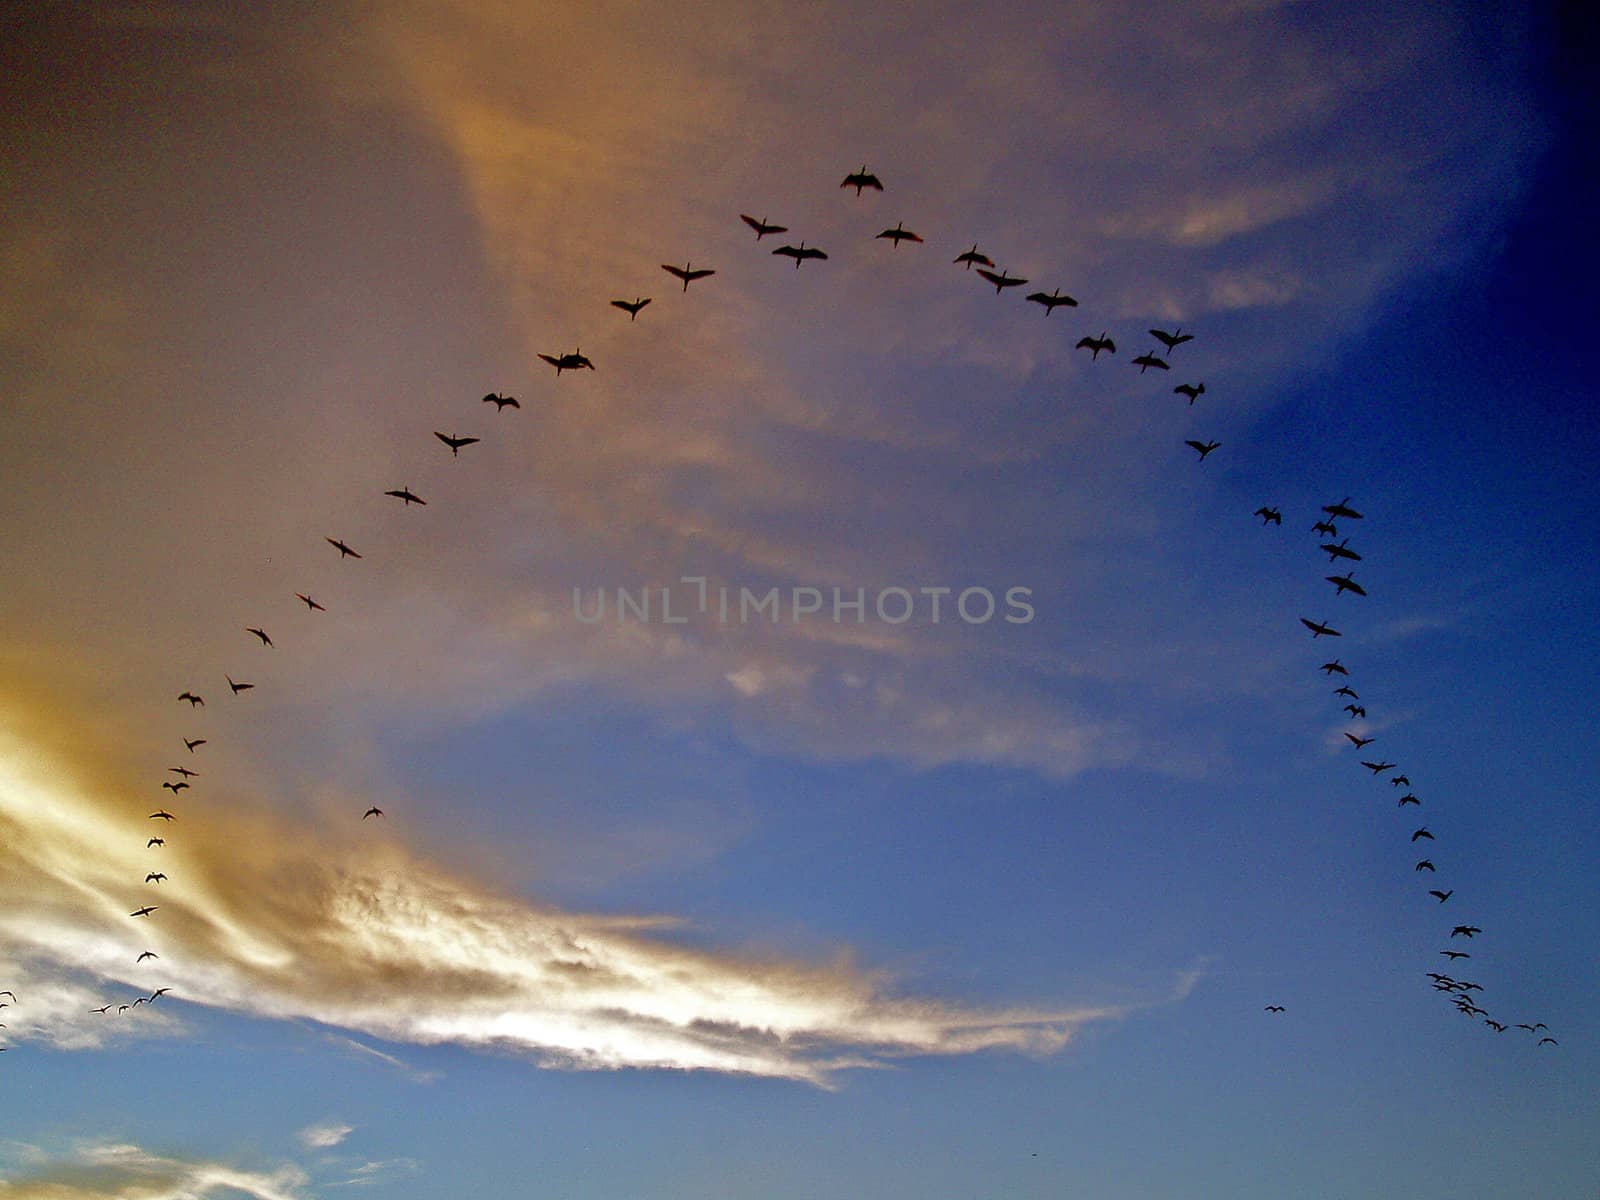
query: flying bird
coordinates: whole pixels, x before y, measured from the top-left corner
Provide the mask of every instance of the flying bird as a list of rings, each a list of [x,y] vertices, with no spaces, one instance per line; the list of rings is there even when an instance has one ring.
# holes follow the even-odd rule
[[[1409,786],[1410,782],[1409,777],[1403,774],[1393,777],[1390,781],[1393,786]]]
[[[1089,348],[1092,352],[1092,361],[1097,360],[1098,354],[1102,351],[1115,354],[1116,348],[1115,343],[1103,332],[1098,338],[1086,336],[1080,339],[1075,348]]]
[[[204,706],[205,702],[201,697],[189,691],[185,691],[176,698],[180,701],[187,701],[191,703],[191,708]]]
[[[1374,774],[1380,774],[1385,771],[1393,768],[1395,764],[1391,762],[1383,761],[1376,762],[1363,760],[1361,764],[1374,772]]]
[[[1275,507],[1264,506],[1255,510],[1254,515],[1261,517],[1263,525],[1272,524],[1281,525],[1282,521],[1281,511]]]
[[[993,260],[979,252],[975,242],[973,247],[956,258],[952,263],[963,263],[965,269],[970,271],[974,264],[990,267],[995,265]]]
[[[307,594],[295,593],[296,597],[307,605],[309,611],[326,611],[323,605],[317,602]]]
[[[997,295],[1004,288],[1024,285],[1029,281],[1025,278],[1008,276],[1003,269],[997,272],[980,267],[977,272],[980,276],[989,282],[994,284]]]
[[[89,1010],[91,1013],[100,1014],[106,1014],[112,1006],[108,1003],[107,1005]]]
[[[1358,718],[1365,719],[1367,716],[1367,712],[1364,706],[1353,704],[1348,704],[1343,707],[1353,718]]]
[[[683,291],[686,292],[689,283],[716,273],[714,269],[691,269],[692,263],[686,261],[685,267],[681,268],[667,264],[661,264],[661,268],[683,281]]]
[[[225,674],[225,678],[235,696],[243,691],[253,689],[255,684],[246,682],[234,682],[231,677]]]
[[[1501,1023],[1485,1017],[1485,1024],[1493,1028],[1498,1033],[1506,1032],[1507,1026]]]
[[[814,247],[808,248],[803,240],[798,248],[787,244],[771,252],[776,256],[787,256],[793,258],[796,270],[800,267],[802,262],[807,259],[826,260],[829,256],[824,252]]]
[[[154,952],[148,950],[141,953],[136,960],[136,964],[147,959],[158,959],[159,955]]]
[[[331,537],[328,537],[324,539],[339,551],[341,559],[345,557],[360,558],[364,556],[354,551],[344,543]]]
[[[740,214],[740,219],[755,231],[757,241],[767,234],[776,234],[787,232],[787,227],[774,224],[768,224],[764,219],[758,220],[745,214]]]
[[[1453,961],[1457,959],[1468,958],[1472,956],[1467,952],[1460,952],[1449,950],[1441,950],[1440,954],[1447,957]]]
[[[1284,1006],[1278,1005],[1269,1005],[1265,1007],[1264,1011],[1279,1013],[1285,1011]]]
[[[426,501],[412,493],[407,486],[400,489],[386,490],[385,495],[401,499],[404,505],[408,507],[412,502],[426,507]]]
[[[1540,1039],[1537,1044],[1541,1046],[1545,1044],[1558,1045],[1560,1044],[1554,1038],[1546,1036]]]
[[[507,407],[520,408],[519,402],[513,397],[491,393],[483,396],[483,402],[496,404],[498,413]]]
[[[1429,830],[1425,827],[1421,827],[1412,834],[1410,840],[1412,842],[1423,839],[1432,840],[1436,840]]]
[[[859,196],[864,188],[872,188],[880,192],[884,190],[881,181],[875,175],[868,172],[865,163],[858,172],[847,175],[841,183],[841,188],[854,186]]]
[[[190,739],[184,738],[183,741],[190,753],[194,752],[198,746],[207,744],[207,739]]]
[[[157,837],[152,837],[147,842],[147,848],[164,846],[165,842],[163,838]]]
[[[1358,584],[1348,575],[1330,576],[1325,578],[1336,585],[1336,595],[1341,595],[1348,590],[1359,596],[1366,596],[1367,592],[1362,586]]]
[[[374,805],[363,814],[363,820],[373,816],[384,817],[384,811]]]
[[[1313,525],[1313,532],[1325,535],[1331,538],[1338,536],[1337,529],[1335,525],[1330,522],[1323,522],[1319,521]]]
[[[1184,444],[1196,450],[1199,455],[1199,460],[1203,461],[1206,456],[1220,446],[1220,442],[1214,441],[1202,442],[1192,439],[1186,439]]]
[[[150,883],[158,883],[166,880],[167,876],[163,873],[157,872],[150,872],[145,878],[145,882]]]
[[[1370,737],[1360,737],[1352,733],[1347,732],[1343,735],[1354,744],[1357,750],[1372,742],[1376,738]]]
[[[1139,366],[1141,375],[1147,369],[1152,367],[1163,370],[1170,370],[1169,364],[1165,361],[1151,352],[1145,353],[1131,360],[1131,364]]]
[[[191,787],[186,781],[180,781],[176,782],[170,781],[164,781],[161,786],[165,789],[172,791],[176,795],[178,791]]]
[[[1304,618],[1300,618],[1301,623],[1311,631],[1314,639],[1320,636],[1328,636],[1339,637],[1343,634],[1324,623],[1317,623]]]
[[[270,638],[262,629],[255,627],[247,627],[246,631],[257,637],[266,648],[273,648],[274,644]]]
[[[197,777],[198,772],[180,766],[178,767],[169,767],[168,771],[179,775],[185,778]]]
[[[174,815],[163,809],[148,815],[147,819],[162,819],[167,821],[171,821],[176,819]]]
[[[461,437],[452,435],[448,436],[441,432],[435,431],[434,436],[451,449],[452,457],[458,457],[459,449],[465,446],[479,442],[480,438],[472,437]]]
[[[1045,308],[1046,317],[1050,315],[1055,307],[1062,306],[1077,306],[1078,303],[1074,297],[1061,295],[1057,287],[1049,296],[1040,291],[1029,294],[1026,301],[1040,304]]]
[[[1411,804],[1416,806],[1420,806],[1420,801],[1413,793],[1408,793],[1401,797],[1397,806],[1403,807],[1407,804]]]
[[[1346,696],[1352,699],[1359,699],[1359,694],[1347,686],[1342,686],[1334,691],[1334,695]]]
[[[1356,561],[1362,559],[1360,554],[1347,548],[1348,537],[1338,544],[1328,543],[1321,545],[1322,549],[1330,554],[1330,562],[1338,558],[1344,558]]]
[[[1347,507],[1350,497],[1347,496],[1341,501],[1331,505],[1325,505],[1321,510],[1336,518],[1363,519],[1363,514]]]
[[[130,1010],[131,1005],[123,1004],[118,1006],[117,1010],[119,1015]]]
[[[896,250],[902,241],[911,241],[921,243],[924,239],[919,235],[903,229],[903,222],[897,222],[897,226],[892,229],[886,229],[876,235],[876,239],[888,239],[892,241]]]
[[[1424,859],[1419,861],[1414,868],[1414,872],[1419,872],[1425,870],[1432,872],[1436,872],[1436,868],[1433,863],[1429,860]]]
[[[1435,890],[1430,890],[1428,894],[1438,899],[1440,903],[1446,902],[1453,893],[1453,889],[1447,891]]]
[[[581,347],[574,352],[553,356],[548,354],[540,353],[538,357],[555,367],[557,376],[564,370],[595,369],[591,360],[581,353]]]
[[[131,917],[140,917],[147,916],[151,913],[158,910],[158,906],[144,906],[129,914]]]
[[[148,998],[148,1002],[152,1003],[157,999],[170,992],[171,988],[167,986],[156,988]]]
[[[1347,676],[1349,673],[1339,660],[1336,659],[1329,662],[1322,664],[1318,669],[1330,675],[1335,673]]]
[[[622,300],[611,300],[611,305],[629,313],[631,321],[635,320],[640,310],[651,302],[651,298],[640,297],[631,302]]]
[[[1482,932],[1481,928],[1468,925],[1460,925],[1453,928],[1450,936],[1453,937],[1459,935],[1470,938]]]
[[[1171,334],[1159,329],[1149,329],[1150,334],[1164,345],[1168,353],[1174,350],[1177,346],[1194,339],[1194,334],[1182,334],[1181,328]]]

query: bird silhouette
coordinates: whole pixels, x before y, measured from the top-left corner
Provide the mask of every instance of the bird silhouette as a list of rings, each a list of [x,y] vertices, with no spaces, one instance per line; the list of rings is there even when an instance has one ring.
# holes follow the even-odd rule
[[[887,239],[892,240],[895,250],[902,241],[911,241],[921,243],[924,239],[913,232],[903,229],[903,222],[897,222],[897,226],[892,229],[886,229],[876,235],[876,239]]]
[[[176,795],[178,791],[182,790],[191,786],[185,781],[180,781],[176,782],[170,781],[166,781],[161,785],[164,789],[172,791]]]
[[[1336,595],[1341,595],[1346,591],[1350,591],[1359,596],[1366,596],[1367,592],[1362,586],[1358,584],[1348,575],[1325,577],[1327,581],[1334,583],[1336,587]]]
[[[1313,525],[1313,532],[1325,535],[1331,538],[1338,536],[1337,528],[1333,523],[1319,521]]]
[[[629,313],[630,317],[630,322],[635,320],[640,310],[651,302],[651,298],[639,297],[633,301],[611,300],[611,305]]]
[[[689,283],[716,273],[714,269],[692,269],[692,263],[686,261],[686,265],[682,268],[667,264],[661,264],[662,268],[682,281],[683,285],[683,291],[686,292]]]
[[[1359,694],[1347,686],[1342,686],[1335,690],[1334,694],[1340,696],[1345,696],[1354,699],[1359,699]]]
[[[1392,777],[1390,781],[1393,786],[1409,786],[1411,781],[1408,776],[1403,774]]]
[[[865,163],[858,172],[847,175],[839,187],[855,187],[858,197],[864,188],[871,188],[880,192],[884,190],[882,183],[877,176],[868,172]]]
[[[974,264],[990,267],[995,265],[993,260],[979,252],[976,242],[969,251],[958,256],[952,263],[965,263],[964,269],[970,271]]]
[[[350,557],[358,559],[364,557],[356,552],[341,541],[330,537],[324,539],[338,550],[341,558]]]
[[[1472,938],[1477,934],[1482,932],[1481,928],[1468,925],[1460,925],[1453,928],[1450,936],[1454,937],[1458,935]]]
[[[1325,623],[1314,622],[1305,618],[1300,618],[1301,623],[1311,631],[1314,639],[1320,636],[1339,637],[1343,634]]]
[[[407,486],[399,489],[388,490],[384,494],[401,500],[405,506],[415,503],[422,506],[426,506],[426,501],[412,493]]]
[[[179,775],[185,778],[197,777],[199,772],[183,767],[179,766],[177,767],[169,767],[168,771]]]
[[[994,285],[997,295],[1004,288],[1021,286],[1029,282],[1025,278],[1009,276],[1004,270],[994,271],[979,267],[977,274]]]
[[[1197,385],[1189,384],[1182,384],[1173,389],[1174,393],[1186,396],[1191,407],[1196,399],[1207,391],[1203,382]]]
[[[1414,868],[1414,872],[1419,872],[1425,870],[1432,872],[1436,872],[1436,868],[1433,863],[1429,860],[1424,859],[1419,861]]]
[[[383,817],[384,813],[380,808],[373,806],[367,810],[363,815],[363,820],[373,816]]]
[[[740,219],[755,231],[757,241],[767,234],[777,234],[789,231],[786,226],[766,223],[765,218],[758,220],[745,214],[740,214]]]
[[[171,821],[176,819],[174,815],[163,809],[150,814],[147,819],[162,819],[167,821]]]
[[[1556,1039],[1547,1036],[1540,1039],[1537,1044],[1541,1046],[1545,1044],[1559,1045]]]
[[[1074,297],[1061,295],[1058,288],[1048,295],[1040,291],[1029,294],[1026,298],[1027,301],[1037,303],[1043,306],[1047,317],[1052,313],[1055,307],[1062,306],[1077,306],[1078,302]]]
[[[1501,1023],[1485,1017],[1485,1024],[1493,1028],[1498,1033],[1506,1032],[1507,1026]]]
[[[1346,676],[1349,674],[1348,669],[1343,666],[1340,660],[1336,659],[1321,665],[1318,669],[1323,671],[1327,674],[1331,675],[1335,673]]]
[[[1366,719],[1367,713],[1364,706],[1353,704],[1344,705],[1344,711],[1347,711],[1354,718]]]
[[[1347,732],[1343,735],[1353,743],[1358,750],[1376,739],[1373,737],[1361,737],[1352,733]]]
[[[1208,455],[1220,446],[1220,442],[1214,441],[1202,442],[1192,439],[1186,439],[1184,444],[1196,450],[1199,456],[1199,461],[1203,461]]]
[[[519,402],[513,397],[491,393],[483,396],[483,403],[494,403],[497,407],[497,412],[502,412],[506,407],[520,408]]]
[[[1409,804],[1420,806],[1420,801],[1413,793],[1408,793],[1399,799],[1397,806],[1402,807]]]
[[[1191,334],[1182,334],[1181,329],[1171,333],[1156,329],[1149,329],[1150,334],[1163,344],[1169,354],[1177,347],[1195,337]]]
[[[192,708],[197,707],[203,707],[205,703],[202,697],[189,691],[185,691],[177,696],[178,701],[188,701]]]
[[[257,627],[247,627],[246,631],[257,637],[266,648],[273,648],[274,644],[268,635],[261,629]]]
[[[829,256],[824,252],[814,247],[808,248],[803,240],[798,248],[787,244],[771,252],[776,256],[787,256],[793,258],[795,268],[799,269],[803,261],[807,259],[826,260]]]
[[[1092,361],[1097,360],[1098,354],[1103,351],[1114,354],[1116,350],[1115,342],[1103,332],[1098,338],[1086,336],[1080,339],[1074,347],[1081,349],[1086,348],[1092,351]]]
[[[554,356],[548,354],[540,353],[538,357],[555,367],[557,376],[561,374],[563,370],[587,369],[594,370],[594,365],[588,357],[582,354],[581,347],[573,353]]]
[[[144,917],[158,910],[159,906],[153,906],[147,905],[140,908],[129,914],[131,917]]]
[[[1446,902],[1453,893],[1453,889],[1445,891],[1437,890],[1430,890],[1428,894],[1438,899],[1440,903]]]
[[[148,950],[141,953],[136,960],[136,964],[147,959],[158,959],[159,955],[154,952]]]
[[[194,753],[196,748],[207,743],[207,739],[192,739],[182,738],[183,742],[190,753]]]
[[[1411,836],[1410,841],[1414,843],[1418,840],[1424,839],[1429,840],[1436,840],[1429,830],[1425,827],[1419,827]]]
[[[1358,562],[1361,558],[1360,554],[1347,548],[1348,537],[1338,544],[1328,543],[1320,547],[1330,554],[1330,562],[1338,558],[1343,558]]]
[[[309,611],[326,611],[323,605],[317,602],[307,594],[295,593],[296,597],[307,605]]]
[[[224,675],[234,695],[237,695],[242,692],[256,687],[253,683],[243,682],[236,682],[231,679],[231,676]]]
[[[159,837],[153,837],[147,840],[147,848],[160,847],[165,845],[164,839]]]
[[[450,448],[453,457],[458,457],[459,449],[468,445],[478,443],[481,439],[474,437],[462,437],[451,435],[446,435],[441,432],[435,431],[433,435]]]
[[[157,872],[151,872],[145,878],[145,882],[150,883],[158,883],[166,880],[167,876],[163,873]]]
[[[1152,353],[1148,352],[1130,360],[1133,365],[1139,366],[1141,375],[1149,368],[1155,368],[1163,370],[1170,370],[1169,363]]]
[[[1331,505],[1322,506],[1322,510],[1334,518],[1363,519],[1363,514],[1347,507],[1350,497],[1347,496],[1341,501]]]
[[[1263,525],[1272,524],[1281,525],[1282,521],[1281,511],[1275,507],[1264,506],[1255,510],[1254,515],[1261,517]]]
[[[1278,1005],[1269,1005],[1265,1007],[1264,1011],[1278,1013],[1284,1012],[1285,1010],[1284,1006]]]
[[[91,1013],[100,1014],[106,1014],[112,1006],[108,1003],[107,1005],[89,1010]]]
[[[1393,768],[1395,764],[1391,762],[1383,761],[1376,762],[1372,761],[1362,761],[1361,765],[1371,770],[1376,774],[1380,774],[1385,771]]]

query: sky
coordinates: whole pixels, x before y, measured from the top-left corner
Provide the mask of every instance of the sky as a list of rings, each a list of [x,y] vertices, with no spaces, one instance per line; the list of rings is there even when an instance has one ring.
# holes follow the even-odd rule
[[[487,1195],[594,1197],[1592,1197],[1600,1185],[1597,731],[1600,411],[1592,379],[1593,25],[1569,7],[1198,2],[1059,6],[416,3],[16,5],[0,14],[0,845],[0,1199]],[[954,259],[971,246],[1027,285],[1002,291]],[[798,266],[772,251],[802,242],[828,255]],[[663,264],[715,271],[685,286]],[[787,227],[759,239],[740,214]]]

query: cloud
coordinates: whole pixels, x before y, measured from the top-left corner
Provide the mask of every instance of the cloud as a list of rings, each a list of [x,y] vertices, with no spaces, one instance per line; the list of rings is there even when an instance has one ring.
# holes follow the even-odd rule
[[[827,1084],[844,1068],[876,1066],[905,1056],[1003,1049],[1047,1055],[1066,1044],[1080,1025],[1115,1013],[1087,1007],[983,1009],[902,995],[884,974],[855,966],[846,954],[822,964],[687,948],[668,936],[680,922],[659,916],[592,915],[565,911],[498,893],[427,863],[394,842],[291,829],[260,810],[250,814],[213,810],[163,849],[173,883],[162,891],[160,910],[135,930],[124,898],[143,844],[142,816],[90,785],[80,786],[38,749],[8,734],[0,745],[0,829],[10,850],[0,881],[0,945],[38,974],[71,972],[112,989],[146,973],[132,962],[134,946],[156,945],[167,998],[270,1018],[309,1019],[343,1030],[417,1045],[455,1044],[524,1055],[544,1066],[578,1069],[661,1068],[751,1074]],[[66,1010],[38,1014],[42,1035],[67,1046],[102,1019]],[[302,1134],[330,1138],[344,1127],[329,1124]]]
[[[354,1129],[352,1125],[331,1121],[312,1125],[300,1130],[297,1136],[309,1148],[329,1148],[339,1145]]]
[[[43,1163],[31,1155],[29,1177],[0,1180],[0,1196],[8,1200],[207,1200],[211,1197],[247,1196],[254,1200],[303,1200],[308,1177],[298,1166],[284,1166],[272,1171],[252,1171],[221,1162],[160,1156],[130,1144],[102,1143],[88,1145],[63,1158]]]

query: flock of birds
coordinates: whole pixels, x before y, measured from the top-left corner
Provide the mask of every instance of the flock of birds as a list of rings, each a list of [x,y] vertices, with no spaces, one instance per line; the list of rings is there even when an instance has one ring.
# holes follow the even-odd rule
[[[1351,496],[1324,506],[1310,530],[1321,539],[1320,549],[1328,555],[1329,564],[1362,562],[1362,554],[1349,547],[1349,537],[1340,539],[1338,522],[1364,521],[1364,514],[1350,507]],[[1513,1026],[1494,1017],[1480,1003],[1483,984],[1431,970],[1425,974],[1434,990],[1444,994],[1457,1011],[1500,1034]],[[1368,711],[1360,693],[1350,685],[1351,673],[1338,657],[1322,663],[1318,669],[1331,681],[1337,675],[1341,683],[1332,692],[1351,721],[1368,721]],[[1423,807],[1407,773],[1393,773],[1399,764],[1381,757],[1359,760],[1360,766],[1404,793],[1398,797],[1397,808]],[[1451,964],[1472,958],[1472,951],[1456,948],[1470,942],[1484,931],[1474,924],[1454,924],[1448,935],[1449,946],[1437,952]],[[1367,590],[1353,578],[1352,568],[1345,568],[1345,573],[1325,576],[1325,581],[1334,585],[1336,598],[1347,594],[1366,598]],[[1300,622],[1314,639],[1343,637],[1343,632],[1325,621],[1301,617]],[[1514,1027],[1538,1037],[1537,1045],[1559,1045],[1544,1022],[1517,1022]],[[1357,754],[1378,739],[1358,726],[1342,734]],[[1281,509],[1263,505],[1254,512],[1264,526],[1282,526]],[[1412,870],[1434,881],[1438,869],[1431,857],[1421,857]],[[1409,844],[1438,841],[1428,826],[1422,823],[1409,836]],[[1451,900],[1456,890],[1434,887],[1426,893],[1441,905]],[[1282,1014],[1284,1006],[1267,1004],[1265,1011]],[[1431,856],[1431,848],[1420,852]]]
[[[1447,994],[1458,1011],[1503,1034],[1509,1027],[1478,1005],[1482,984],[1429,971],[1434,989]],[[1360,562],[1362,556],[1338,538],[1337,521],[1360,521],[1364,515],[1349,507],[1349,498],[1323,507],[1325,515],[1312,529],[1330,540],[1321,545],[1332,561]],[[1027,285],[1029,280],[1001,269],[974,244],[951,261],[993,285],[997,294]],[[1171,370],[1167,357],[1196,336],[1179,330],[1149,329],[1158,345],[1129,360],[1141,372]],[[557,378],[567,371],[596,370],[595,363],[578,348],[570,352],[537,355],[554,369]],[[93,1015],[126,1014],[167,994],[171,988],[163,986],[123,1002],[113,1001],[89,1010]],[[679,281],[685,295],[690,284],[716,275],[716,270],[685,261],[683,267],[664,262],[660,268]],[[828,253],[802,240],[798,246],[786,243],[770,253],[792,259],[797,270],[807,261],[827,261]],[[1079,302],[1056,287],[1048,294],[1040,290],[1025,295],[1026,301],[1040,305],[1047,318],[1059,307],[1077,307]],[[175,778],[161,782],[176,804],[179,793],[190,790],[201,772],[180,764],[167,769]],[[1073,348],[1090,351],[1091,361],[1117,353],[1116,342],[1105,331],[1079,339]],[[898,250],[902,243],[924,244],[924,237],[898,223],[874,236]],[[845,177],[839,187],[883,192],[883,183],[864,166]],[[1353,721],[1368,717],[1358,693],[1345,683],[1334,691]],[[740,213],[740,220],[755,232],[755,241],[789,232],[788,227]],[[434,436],[457,459],[462,449],[481,442],[479,437],[434,431]],[[653,299],[637,294],[634,299],[612,299],[609,305],[627,313],[632,323]],[[1327,576],[1339,595],[1367,596],[1366,590],[1348,574]],[[427,506],[427,501],[404,486],[384,492],[407,508]],[[515,397],[494,392],[483,396],[482,403],[495,405],[497,413],[522,407]],[[1192,405],[1206,392],[1205,382],[1180,384],[1171,390]],[[1398,806],[1422,805],[1405,774],[1396,774],[1388,782],[1407,789]],[[1300,618],[1314,638],[1343,636],[1327,622]],[[341,561],[364,557],[339,537],[324,537]],[[1187,439],[1184,444],[1193,449],[1201,462],[1221,446],[1216,440]],[[1264,525],[1282,526],[1282,513],[1278,507],[1263,506],[1254,512]],[[204,696],[187,688],[176,697],[193,711],[207,707]],[[257,686],[223,673],[231,697],[238,698]],[[1541,1036],[1538,1045],[1557,1044],[1543,1022],[1514,1026]],[[309,592],[293,593],[309,615],[328,612]],[[276,644],[262,626],[243,628],[267,652]],[[147,815],[167,830],[179,817],[164,806]],[[1382,777],[1396,766],[1395,762],[1364,759],[1361,766]],[[1483,931],[1472,924],[1458,924],[1448,937],[1471,940]],[[140,903],[128,915],[146,921],[161,909],[159,904]],[[1330,676],[1349,677],[1349,670],[1336,658],[1319,668]],[[180,739],[188,754],[195,755],[209,739],[185,735]],[[150,870],[143,878],[145,887],[159,887],[169,881],[164,871]],[[1471,958],[1471,952],[1447,947],[1439,952],[1452,963]],[[167,844],[165,835],[149,836],[145,849],[158,854]],[[1376,739],[1349,731],[1345,735],[1358,751]],[[161,958],[156,951],[142,947],[134,961],[136,966]],[[1411,834],[1411,842],[1436,840],[1425,825]],[[1416,864],[1416,872],[1437,873],[1434,863],[1425,857]],[[1454,889],[1428,892],[1442,904],[1452,899]],[[360,819],[383,818],[384,811],[375,805],[367,808]],[[1265,1011],[1282,1015],[1286,1007],[1270,1003]],[[0,993],[11,998],[0,1010],[17,1001],[9,990]]]

